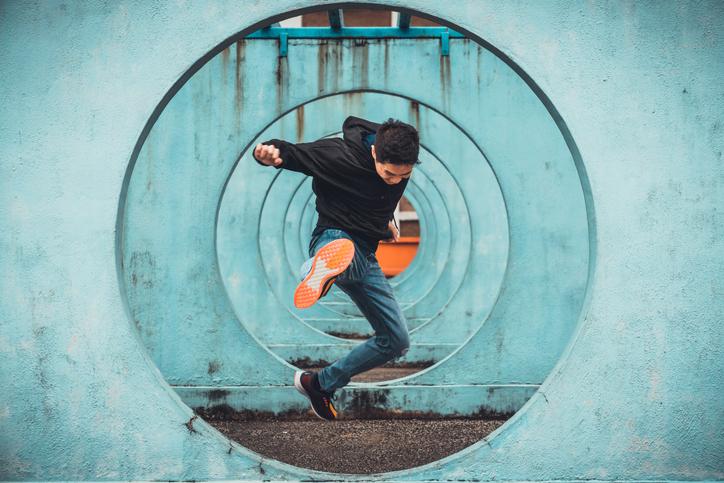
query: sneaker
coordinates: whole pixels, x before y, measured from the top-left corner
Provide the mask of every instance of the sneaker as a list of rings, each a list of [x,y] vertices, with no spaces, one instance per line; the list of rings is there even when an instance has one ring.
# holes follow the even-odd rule
[[[323,391],[318,388],[317,375],[309,371],[296,371],[294,378],[294,385],[299,392],[310,400],[312,408],[316,416],[322,419],[329,420],[333,420],[337,418],[337,412],[332,402],[332,395]]]
[[[350,264],[354,256],[354,243],[348,239],[341,238],[324,245],[316,254],[309,272],[296,288],[294,296],[294,306],[301,309],[310,307],[328,292],[339,274],[345,271]]]

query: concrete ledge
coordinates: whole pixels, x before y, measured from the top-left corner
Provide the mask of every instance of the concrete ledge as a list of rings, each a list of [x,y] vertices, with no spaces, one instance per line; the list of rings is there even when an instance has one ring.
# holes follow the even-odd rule
[[[286,361],[295,361],[303,359],[308,359],[312,361],[321,361],[332,362],[348,354],[350,350],[361,342],[349,341],[336,344],[272,344],[266,345],[270,350]],[[419,362],[434,363],[443,359],[461,345],[453,343],[436,344],[412,343],[408,352],[404,357],[397,359],[398,362],[415,363]]]
[[[360,317],[354,317],[344,318],[339,317],[335,318],[303,318],[304,322],[319,330],[326,332],[333,332],[353,334],[361,334],[370,333],[372,329],[367,319]],[[406,319],[409,330],[413,330],[429,321],[430,317],[424,318],[419,317],[415,318],[410,317]],[[333,304],[327,305],[336,308]]]
[[[482,385],[416,386],[391,385],[387,386],[357,384],[348,386],[339,392],[334,404],[347,416],[359,418],[372,416],[379,417],[391,416],[396,417],[468,417],[472,416],[489,417],[509,416],[518,410],[535,392],[540,385],[532,384]],[[309,408],[308,401],[291,386],[173,386],[185,404],[193,408],[203,407],[209,409],[227,406],[237,411],[255,411],[279,415],[305,413]]]

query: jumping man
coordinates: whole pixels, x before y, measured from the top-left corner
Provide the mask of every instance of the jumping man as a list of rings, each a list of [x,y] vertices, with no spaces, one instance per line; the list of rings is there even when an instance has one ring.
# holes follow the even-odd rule
[[[326,294],[334,282],[350,297],[374,329],[374,336],[354,348],[349,354],[317,372],[299,371],[295,373],[294,386],[310,400],[313,411],[320,419],[335,420],[337,412],[332,402],[334,392],[347,384],[354,375],[370,370],[406,353],[409,347],[407,323],[390,285],[380,269],[375,253],[380,240],[398,240],[399,232],[393,220],[393,213],[405,189],[414,167],[418,163],[419,145],[418,131],[410,125],[391,119],[381,125],[355,117],[348,117],[343,124],[343,138],[325,138],[314,142],[294,144],[282,140],[274,139],[258,144],[254,150],[254,157],[260,164],[299,172],[312,177],[319,219],[310,239],[309,252],[310,258],[302,267],[300,275],[301,281],[294,294],[294,305],[299,308],[309,307]]]

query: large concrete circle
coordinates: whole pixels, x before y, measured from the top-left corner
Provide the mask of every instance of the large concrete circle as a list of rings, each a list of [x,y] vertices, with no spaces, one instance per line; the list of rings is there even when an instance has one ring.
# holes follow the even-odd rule
[[[222,346],[198,338],[199,330],[215,330],[219,307],[231,303],[239,330],[245,327],[283,359],[295,360],[309,351],[308,345],[295,352],[295,344],[314,345],[319,352],[336,341],[313,324],[329,324],[329,311],[322,303],[306,313],[310,323],[300,323],[300,315],[289,307],[288,296],[296,282],[287,265],[285,230],[288,201],[277,201],[298,191],[299,177],[261,168],[243,152],[260,140],[272,137],[321,137],[339,128],[344,117],[352,113],[370,118],[374,106],[385,105],[387,114],[416,124],[435,161],[420,167],[436,191],[440,192],[451,222],[449,254],[440,270],[425,271],[436,290],[422,283],[405,310],[414,324],[410,358],[445,362],[409,381],[502,381],[536,383],[542,380],[565,346],[580,313],[588,272],[588,223],[582,186],[573,157],[553,118],[523,80],[492,53],[470,41],[453,42],[452,55],[466,61],[446,67],[440,81],[470,99],[478,95],[485,109],[455,111],[454,116],[445,113],[451,88],[434,89],[418,84],[399,84],[413,91],[406,96],[395,92],[394,71],[375,74],[387,64],[369,61],[368,80],[343,64],[362,55],[391,57],[393,64],[411,61],[397,53],[430,42],[403,40],[392,50],[377,41],[359,46],[345,39],[336,44],[325,44],[330,61],[319,66],[339,76],[321,97],[318,85],[303,83],[306,61],[319,47],[312,41],[291,42],[296,55],[278,59],[280,89],[275,100],[286,108],[281,116],[267,112],[269,92],[245,75],[244,65],[264,62],[276,44],[243,40],[210,61],[176,94],[147,138],[130,179],[125,213],[124,246],[128,299],[135,322],[153,354],[163,354],[170,364],[160,364],[163,372],[174,372],[174,382],[220,378],[217,368],[231,365],[226,358],[244,363],[238,337],[224,338]],[[183,332],[200,358],[209,362],[191,373],[186,361],[167,352]],[[217,266],[224,286],[199,286],[198,267]],[[337,344],[330,355],[312,359],[335,360],[346,346]],[[268,119],[262,130],[250,131],[251,119]],[[465,343],[470,356],[447,358]],[[341,49],[365,49],[346,58]],[[469,371],[470,357],[483,372]],[[223,325],[233,331],[226,311]],[[399,65],[405,74],[417,67]],[[238,381],[239,375],[228,375],[227,382]],[[351,319],[365,327],[363,318]],[[342,313],[353,316],[348,306]],[[179,314],[184,322],[179,332]]]
[[[141,272],[144,276],[140,278],[144,281],[141,285],[144,289],[152,288],[157,286],[157,282],[161,281],[162,293],[164,289],[168,292],[171,292],[183,285],[183,281],[180,285],[178,280],[173,280],[174,277],[166,278],[166,284],[164,287],[164,281],[145,276],[154,271],[153,267],[144,267],[142,258],[138,259],[138,251],[134,251],[131,246],[134,241],[132,236],[128,236],[133,230],[124,230],[125,237],[124,240],[127,244],[125,248],[130,248],[122,252],[134,255],[129,255],[128,262],[133,262],[132,256],[136,256],[134,268],[135,272],[131,274],[126,278],[127,288],[133,286],[133,290],[129,290],[128,299],[136,324],[141,330],[141,334],[147,333],[145,334],[155,335],[153,330],[145,332],[144,331],[146,324],[139,319],[152,315],[147,313],[148,303],[149,301],[148,292],[139,296],[139,292],[137,290],[139,286],[138,282],[139,278],[138,276]],[[481,329],[476,320],[480,314],[480,307],[476,306],[475,308],[464,312],[470,319],[465,327],[472,328],[478,327],[478,330],[473,332],[466,340],[465,348],[476,353],[480,353],[481,347],[480,343],[482,338],[480,334],[486,328],[493,327],[495,331],[497,329],[495,322],[500,323],[500,319],[492,323],[488,320],[486,324],[483,324]],[[585,261],[582,266],[583,270],[575,270],[573,271],[579,275],[575,284],[578,295],[577,300],[572,303],[569,298],[568,302],[569,310],[571,305],[578,305],[578,311],[573,310],[576,313],[570,314],[572,318],[568,320],[568,329],[569,333],[576,321],[579,315],[580,308],[583,300],[582,298],[585,291],[585,281],[589,272],[587,268],[587,256],[590,249],[585,243],[584,245],[586,246],[580,245],[581,253],[585,253]],[[467,365],[466,357],[469,357],[469,352],[467,355],[464,350],[457,350],[449,358],[444,360],[443,363],[448,363],[447,365],[441,364],[432,369],[437,369],[437,371],[433,370],[424,371],[423,374],[429,377],[439,377],[440,371],[449,377],[456,378],[460,373],[459,368],[455,366],[455,364],[449,362],[457,358],[458,364]],[[580,214],[583,213],[583,223],[577,222],[574,223],[575,227],[573,231],[574,237],[579,237],[576,239],[583,239],[587,240],[589,235],[586,230],[588,226],[587,219],[587,212],[588,208],[585,204],[584,197],[580,190],[582,185],[578,184],[578,189],[571,190],[563,189],[563,192],[569,195],[572,193],[577,193],[581,195],[576,197],[580,200],[576,206],[577,220],[580,219]],[[200,214],[204,207],[208,205],[208,202],[198,203],[199,200],[195,200],[191,205],[185,205],[181,202],[182,209],[186,215],[193,215]],[[483,140],[473,135],[471,138],[477,144],[485,146],[487,156],[490,153],[495,153],[499,147],[494,145],[497,144],[491,140],[487,140],[491,143],[487,145]],[[580,173],[579,166],[575,161],[575,157],[576,153],[569,153],[568,160],[574,161],[569,163],[569,167],[573,167],[573,171],[575,174],[575,179],[576,183],[585,183],[585,179],[583,180],[578,179],[577,175]],[[506,209],[505,211],[509,216],[513,210],[511,206],[511,199],[507,197],[505,191],[507,187],[509,190],[511,185],[503,182],[501,185],[506,204]],[[428,100],[429,105],[433,106],[433,112],[444,112],[446,105],[449,105],[451,99],[442,99],[442,104],[436,105],[436,103]],[[207,228],[201,228],[207,224],[204,222],[197,224],[193,222],[189,225],[192,229],[190,233],[186,234],[193,236],[199,233],[198,229],[207,230]],[[132,219],[133,215],[134,206],[131,202],[124,207],[125,220]],[[193,173],[181,173],[177,171],[173,174],[177,177],[191,174],[192,175],[188,178],[193,180],[195,184],[205,176],[208,176],[208,172],[202,175],[202,177],[194,176]],[[552,358],[553,362],[562,349],[565,345],[565,342],[558,341],[557,350],[549,351]],[[511,276],[517,275],[510,263],[505,266],[505,274],[506,280],[509,280]],[[501,289],[501,294],[507,294],[519,292],[523,288],[516,287],[515,290],[511,290],[510,286],[506,286],[504,281],[503,289]],[[179,198],[173,198],[172,194],[172,198],[166,207],[172,206],[171,211],[179,210]],[[511,242],[515,241],[515,219],[509,217],[509,226],[511,230]],[[175,300],[180,303],[199,302],[195,297],[178,297]],[[187,252],[186,255],[199,254],[208,254],[208,248],[203,248],[202,250],[198,250],[199,246],[195,246],[193,252]],[[189,265],[185,267],[176,267],[179,268],[163,274],[164,276],[168,277],[169,273],[178,274],[183,272],[184,268],[188,274]],[[134,192],[134,181],[132,176],[131,179],[128,192],[128,201],[133,199],[132,193]],[[143,300],[145,303],[141,310],[134,310],[134,298],[137,300]],[[567,148],[567,140],[565,135],[554,142]],[[212,300],[218,301],[225,298],[223,295],[218,292],[212,296]],[[268,307],[265,307],[264,304],[257,304],[253,309],[265,312]],[[177,239],[178,233],[168,233],[172,236],[169,239],[167,234],[166,236],[166,241],[172,241]],[[160,229],[164,224],[164,216],[154,219],[161,222],[157,225]],[[550,126],[554,126],[553,132],[558,132],[556,124],[554,119],[551,119]],[[504,299],[499,296],[495,299],[496,307],[500,307],[500,302]],[[184,259],[184,257],[178,257],[176,252],[173,262],[171,260],[171,265],[178,260]],[[526,258],[524,255],[523,259],[531,263],[537,261],[533,258]],[[545,112],[549,106],[541,106],[541,112]],[[227,350],[226,355],[234,354],[234,350]],[[145,232],[144,234],[146,244],[150,241]],[[509,311],[510,307],[506,307],[500,310],[504,312]],[[290,93],[289,91],[285,91],[283,96],[288,97]],[[149,185],[137,182],[137,186],[147,186]],[[465,125],[465,122],[459,122],[456,118],[456,124]],[[523,130],[530,129],[530,125],[523,126]],[[497,176],[500,183],[501,174],[496,171]],[[581,276],[584,281],[582,289],[580,284]],[[515,243],[514,243],[509,246],[512,251],[515,247]],[[141,158],[140,156],[136,163],[136,169],[138,166]],[[515,365],[515,361],[514,360],[509,363],[511,367]],[[146,141],[152,140],[152,133],[151,133]],[[498,378],[501,372],[505,373],[505,367],[503,370],[498,372]],[[221,191],[222,194],[228,186],[227,184]],[[198,376],[192,374],[191,379],[197,378]],[[188,377],[183,377],[179,380],[188,380]],[[163,320],[158,318],[153,318],[154,321]],[[155,263],[156,258],[152,257],[148,260],[154,260]],[[518,221],[519,223],[526,218],[524,217]],[[202,238],[206,238],[206,235],[199,238],[200,242]],[[188,264],[188,260],[187,258],[184,263]],[[237,46],[237,55],[239,54],[239,50]],[[524,120],[530,122],[530,118]],[[495,158],[496,154],[493,154],[492,158]],[[506,161],[512,161],[509,157]],[[468,306],[471,300],[467,300]],[[208,343],[204,349],[208,349]],[[471,376],[470,371],[466,375]],[[231,341],[233,344],[233,340],[229,340],[224,343]],[[183,210],[184,206],[188,211]],[[172,173],[168,172],[166,174],[170,175]],[[570,202],[567,207],[571,207]],[[154,215],[158,215],[160,213],[154,213]],[[529,257],[533,253],[526,255]],[[214,287],[219,287],[215,283]],[[191,277],[195,276],[192,272]],[[278,102],[284,100],[278,99]],[[245,143],[236,143],[240,145]],[[252,340],[257,340],[256,338],[252,338]],[[250,145],[246,142],[246,146]],[[142,215],[140,219],[144,219]],[[524,235],[522,239],[526,239]],[[472,260],[476,260],[474,256]],[[145,269],[151,268],[151,270],[147,270]],[[176,312],[179,308],[175,308]],[[203,313],[199,312],[199,316]],[[244,316],[249,317],[245,313]],[[243,363],[243,359],[239,362]],[[178,369],[174,366],[174,370]],[[144,144],[144,149],[147,147]],[[207,168],[210,165],[206,164]],[[237,122],[237,129],[238,127],[238,120]],[[158,254],[162,257],[164,255]],[[539,94],[537,91],[535,94]],[[139,259],[141,263],[139,265]],[[576,263],[579,263],[577,259]],[[137,270],[140,268],[140,272]],[[513,287],[515,284],[511,284]],[[182,89],[178,92],[180,93]],[[284,104],[279,104],[280,106]],[[149,145],[149,150],[151,149]],[[212,197],[214,196],[212,192]],[[202,309],[202,307],[197,308]],[[447,369],[452,368],[452,370]],[[152,245],[153,243],[148,244]]]
[[[713,289],[722,280],[721,267],[710,262],[721,257],[721,140],[722,100],[717,89],[721,83],[722,7],[708,2],[636,4],[519,1],[431,2],[424,0],[389,1],[388,6],[417,8],[492,48],[524,80],[553,117],[570,148],[582,180],[590,228],[589,286],[574,339],[531,402],[499,431],[476,446],[425,468],[364,479],[506,481],[721,479],[722,437],[718,428],[722,366],[719,354],[722,300]],[[6,399],[2,411],[2,474],[9,479],[132,479],[136,480],[225,479],[339,479],[338,475],[309,472],[264,460],[222,437],[199,420],[189,431],[191,414],[159,374],[128,320],[133,318],[122,292],[124,207],[131,170],[152,126],[180,87],[212,57],[264,23],[319,5],[303,0],[243,3],[221,0],[210,6],[206,3],[143,2],[110,4],[5,3],[0,16],[0,56],[10,75],[3,78],[1,149],[4,160],[3,247],[0,257],[6,276],[0,356]],[[270,384],[282,384],[291,372],[234,326],[216,336],[242,339],[247,352],[256,354],[256,366],[231,362],[215,374],[221,379],[246,371]],[[190,351],[188,368],[205,368],[210,361]],[[230,313],[222,300],[205,311],[223,319]],[[203,272],[207,286],[219,282],[211,270]],[[186,338],[178,337],[179,350],[187,352]],[[473,98],[464,107],[480,107]]]

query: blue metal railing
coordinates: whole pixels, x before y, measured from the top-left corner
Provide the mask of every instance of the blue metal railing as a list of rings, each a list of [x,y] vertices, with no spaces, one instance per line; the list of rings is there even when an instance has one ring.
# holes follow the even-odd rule
[[[439,38],[441,42],[441,55],[445,56],[449,55],[449,38],[465,38],[465,36],[446,27],[346,27],[342,26],[338,28],[322,27],[304,27],[286,28],[271,26],[270,27],[259,30],[247,36],[246,39],[278,39],[280,56],[287,56],[289,39],[343,39],[347,38],[366,39],[382,39],[405,38],[423,39],[428,38]]]
[[[450,38],[465,38],[463,35],[446,27],[410,27],[406,28],[394,27],[342,27],[335,29],[328,27],[298,27],[288,28],[272,26],[249,34],[246,38],[255,39],[278,39],[284,32],[289,39],[330,38],[440,38],[446,32]]]
[[[356,38],[379,39],[402,38],[439,38],[441,42],[441,56],[449,56],[449,38],[465,38],[463,35],[446,27],[411,27],[411,14],[400,12],[397,27],[344,27],[344,19],[342,10],[334,9],[328,11],[330,27],[311,27],[281,28],[277,22],[246,36],[250,39],[279,39],[279,55],[284,58],[288,53],[288,39],[329,39]]]

